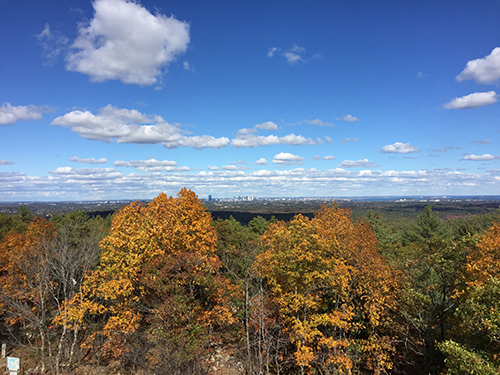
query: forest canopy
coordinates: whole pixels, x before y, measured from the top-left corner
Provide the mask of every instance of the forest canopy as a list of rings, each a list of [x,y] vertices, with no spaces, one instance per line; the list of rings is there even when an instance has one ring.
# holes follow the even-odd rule
[[[499,212],[452,220],[441,220],[429,205],[414,220],[403,222],[391,221],[378,212],[369,211],[361,220],[353,220],[350,210],[326,203],[312,218],[298,214],[287,222],[256,216],[245,226],[233,218],[213,220],[194,192],[183,188],[174,198],[161,194],[149,203],[133,202],[106,219],[77,211],[64,215],[55,215],[49,220],[37,218],[23,205],[17,215],[0,215],[0,334],[11,350],[21,353],[36,372],[53,374],[86,373],[100,369],[105,373],[148,374],[381,374],[385,373],[402,374],[497,374],[500,368],[500,235]]]

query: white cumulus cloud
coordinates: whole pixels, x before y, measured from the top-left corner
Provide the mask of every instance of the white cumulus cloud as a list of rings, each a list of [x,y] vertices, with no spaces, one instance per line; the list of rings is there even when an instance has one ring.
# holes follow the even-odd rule
[[[416,153],[420,152],[419,148],[408,143],[396,142],[396,143],[382,147],[381,153],[396,153],[401,154]]]
[[[257,165],[267,165],[268,163],[266,159],[265,158],[261,158],[257,160],[252,164]]]
[[[494,83],[500,79],[500,47],[495,47],[492,51],[490,55],[477,59],[469,61],[466,65],[466,67],[455,79],[460,82],[466,80],[472,79],[479,84],[490,84]]]
[[[232,139],[231,144],[232,146],[237,148],[250,147],[259,147],[271,145],[285,144],[286,145],[314,145],[326,142],[321,139],[314,140],[310,138],[307,138],[301,135],[296,135],[292,133],[283,137],[279,137],[275,135],[263,136],[257,135],[255,134],[256,130],[244,128],[239,130],[236,138]]]
[[[304,164],[304,160],[305,158],[300,156],[294,155],[294,154],[282,152],[276,155],[275,155],[272,161],[274,164],[289,165],[293,165]]]
[[[71,46],[71,50],[67,56],[67,70],[79,72],[90,76],[92,81],[101,82],[108,80],[120,80],[124,83],[144,85],[151,85],[157,82],[162,73],[163,69],[179,55],[185,53],[190,40],[188,23],[158,13],[154,15],[137,2],[124,0],[95,0],[93,4],[94,10],[94,16],[89,23],[79,27],[79,34]]]
[[[351,160],[346,160],[339,164],[338,167],[341,168],[365,168],[378,167],[378,165],[369,161],[368,159],[362,159],[364,160],[359,160],[355,161]]]
[[[105,158],[98,159],[92,158],[80,158],[76,156],[74,156],[69,159],[69,160],[75,162],[86,164],[103,164],[107,163],[108,160]]]
[[[468,109],[482,107],[487,105],[492,104],[498,101],[498,96],[495,91],[489,91],[487,92],[478,92],[467,95],[462,97],[458,97],[443,105],[444,109]]]
[[[47,108],[30,105],[31,106],[13,106],[9,103],[4,103],[0,108],[0,125],[5,125],[14,124],[18,121],[35,120],[42,120],[42,113],[46,112]]]
[[[232,146],[237,148],[250,147],[258,147],[270,145],[275,145],[280,144],[279,137],[274,135],[264,136],[259,136],[251,134],[243,135],[239,134],[236,138],[232,139],[231,144]]]
[[[490,154],[486,154],[478,155],[470,154],[465,156],[460,160],[475,161],[487,161],[496,160],[500,159],[500,156],[495,156]]]
[[[179,124],[169,124],[161,116],[143,114],[136,110],[122,109],[109,105],[100,109],[99,114],[95,115],[89,111],[82,111],[78,110],[70,112],[53,120],[51,124],[66,127],[70,127],[72,131],[89,140],[98,140],[109,142],[115,140],[119,143],[153,144],[162,143],[166,148],[193,147],[197,149],[208,148],[221,148],[227,146],[230,142],[228,138],[217,138],[208,135],[198,136],[188,136],[183,133]]]

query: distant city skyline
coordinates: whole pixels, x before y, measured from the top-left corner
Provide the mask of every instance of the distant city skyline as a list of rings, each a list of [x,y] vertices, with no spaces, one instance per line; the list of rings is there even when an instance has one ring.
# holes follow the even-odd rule
[[[273,2],[183,1],[170,2],[113,0],[37,1],[6,2],[0,15],[0,174],[0,202],[152,199],[162,192],[173,196],[184,186],[202,197],[256,196],[260,197],[459,196],[497,195],[500,191],[500,110],[498,88],[500,78],[499,3],[470,1],[410,2],[354,1]]]

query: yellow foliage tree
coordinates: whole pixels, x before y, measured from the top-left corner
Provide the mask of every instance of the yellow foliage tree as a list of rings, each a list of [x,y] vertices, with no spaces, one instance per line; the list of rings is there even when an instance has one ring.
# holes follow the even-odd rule
[[[392,367],[390,356],[393,347],[389,333],[391,324],[390,311],[395,308],[395,294],[396,280],[376,248],[376,238],[370,227],[364,223],[353,224],[349,211],[325,205],[313,219],[298,215],[288,223],[281,222],[271,225],[262,238],[264,250],[256,259],[256,266],[267,281],[273,298],[279,307],[279,313],[293,349],[293,358],[300,373],[336,371],[347,374],[361,360],[377,374]]]
[[[438,345],[446,357],[447,374],[498,374],[500,370],[500,223],[494,223],[479,239],[478,243],[470,249],[466,265],[463,270],[462,275],[463,284],[455,290],[455,297],[458,305],[455,314],[454,326],[452,330],[452,340],[444,341]]]
[[[230,298],[234,288],[217,272],[221,265],[216,253],[216,233],[210,224],[211,218],[195,194],[190,190],[182,189],[176,198],[161,194],[148,204],[136,202],[122,208],[113,219],[110,234],[101,242],[102,254],[100,265],[96,271],[88,273],[83,284],[82,292],[66,303],[68,313],[64,318],[76,328],[83,325],[86,317],[94,316],[94,320],[102,320],[102,327],[88,337],[87,346],[100,336],[105,338],[106,346],[115,356],[119,356],[127,347],[126,343],[138,328],[145,325],[155,340],[167,339],[180,345],[188,352],[192,349],[208,347],[209,336],[212,340],[225,327],[235,322]],[[163,354],[156,347],[150,355],[152,361],[160,361]]]
[[[475,287],[479,287],[486,283],[490,278],[500,278],[500,223],[494,223],[492,227],[483,234],[476,245],[470,252],[467,258],[467,264],[463,273],[464,279],[468,290]]]

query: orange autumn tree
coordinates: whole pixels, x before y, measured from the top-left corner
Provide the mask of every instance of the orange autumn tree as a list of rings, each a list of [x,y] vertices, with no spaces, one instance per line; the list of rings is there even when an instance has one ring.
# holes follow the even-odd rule
[[[455,312],[455,325],[452,330],[452,339],[441,342],[437,345],[446,357],[447,374],[499,374],[500,370],[500,223],[496,223],[479,237],[479,242],[468,251],[467,263],[462,272],[463,285],[455,290],[455,296],[457,303],[457,308]]]
[[[7,235],[0,244],[0,313],[5,319],[5,323],[13,328],[9,335],[15,335],[17,340],[22,340],[31,347],[40,349],[42,370],[45,370],[46,355],[52,356],[49,327],[53,318],[53,310],[57,311],[57,301],[54,297],[57,288],[57,284],[51,276],[50,257],[50,247],[57,233],[55,227],[44,219],[36,219],[29,224],[25,232],[21,234],[14,231]]]
[[[288,223],[281,222],[271,225],[262,238],[264,250],[257,258],[256,266],[268,283],[272,297],[279,308],[279,313],[291,346],[296,371],[300,373],[349,373],[361,362],[377,374],[393,367],[390,359],[393,349],[390,312],[395,308],[395,296],[396,280],[376,248],[376,238],[369,225],[362,223],[354,224],[348,211],[325,205],[313,219],[298,215]]]
[[[479,239],[479,241],[476,245],[470,252],[467,258],[467,264],[463,273],[463,277],[466,286],[464,290],[458,292],[459,295],[463,293],[467,294],[472,289],[475,287],[481,287],[492,278],[500,278],[500,223],[494,223],[492,227],[487,230]]]
[[[105,347],[110,353],[123,359],[134,340],[134,334],[140,330],[143,338],[148,338],[151,349],[147,354],[153,366],[168,357],[168,350],[183,350],[176,359],[190,361],[213,340],[219,338],[223,329],[235,322],[231,301],[233,288],[218,272],[221,265],[216,253],[216,233],[210,224],[211,218],[195,194],[190,190],[182,189],[176,198],[161,194],[148,204],[136,202],[121,209],[113,219],[110,233],[101,243],[102,255],[100,265],[96,271],[88,273],[84,281],[82,292],[66,305],[68,314],[63,317],[76,329],[89,321],[102,321],[102,326],[87,338],[87,346],[104,337]],[[164,343],[165,345],[152,346],[151,342]]]

